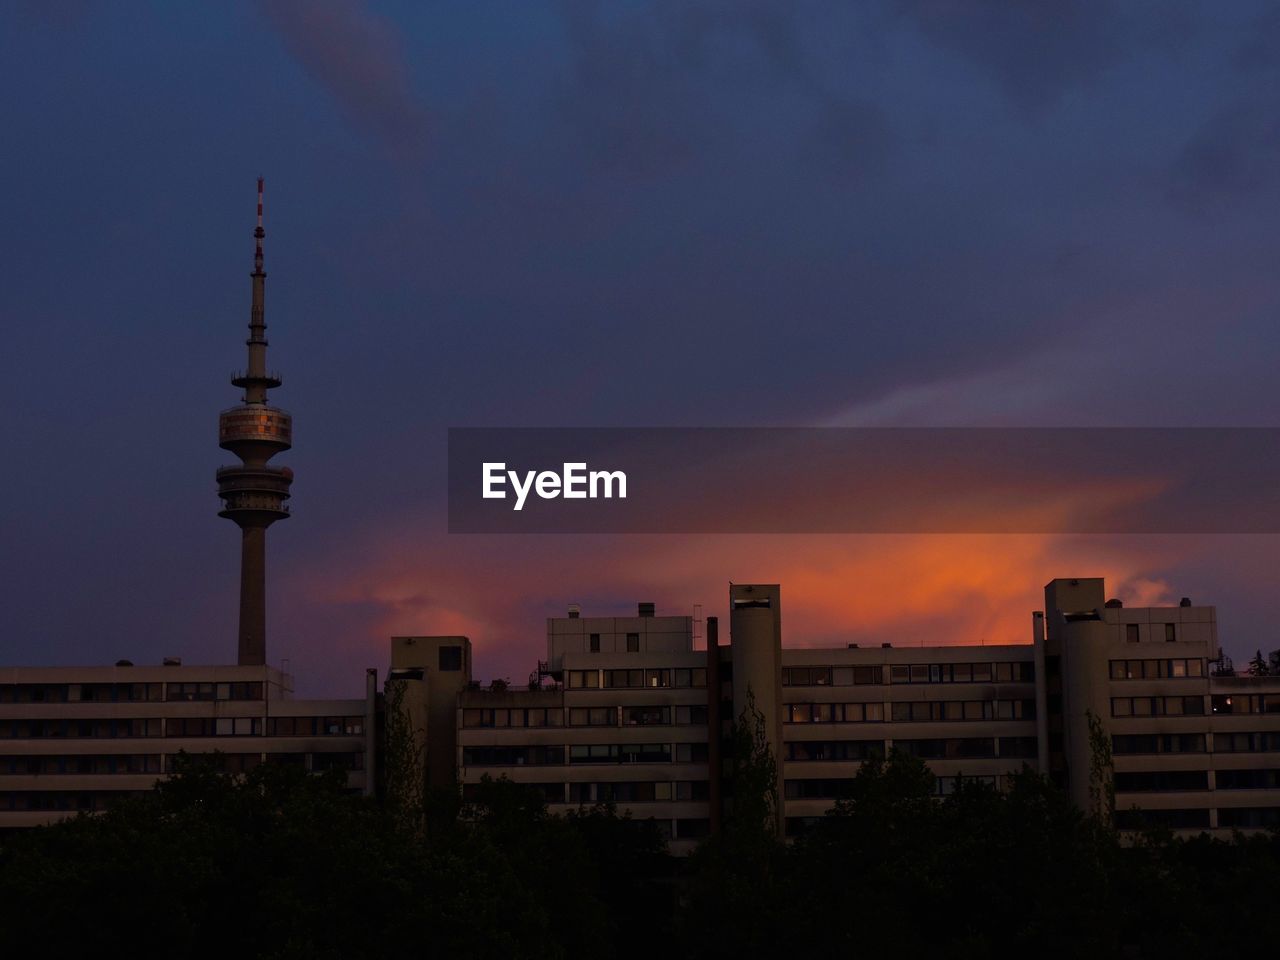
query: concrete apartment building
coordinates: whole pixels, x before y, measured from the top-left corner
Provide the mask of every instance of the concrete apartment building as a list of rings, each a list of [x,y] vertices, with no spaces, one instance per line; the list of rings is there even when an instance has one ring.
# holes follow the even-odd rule
[[[291,676],[267,666],[134,666],[123,660],[113,667],[0,667],[0,830],[44,824],[83,811],[102,811],[114,800],[151,790],[180,754],[217,754],[221,767],[231,772],[243,773],[262,763],[288,763],[315,772],[336,768],[346,770],[350,790],[369,794],[373,788],[376,674],[368,672],[364,699],[294,700]]]
[[[401,681],[422,725],[433,783],[456,780],[467,795],[485,775],[537,785],[555,811],[610,800],[637,817],[654,817],[677,851],[686,850],[716,827],[721,811],[720,738],[712,735],[742,713],[750,693],[779,766],[779,827],[793,834],[830,808],[867,758],[898,750],[926,760],[943,795],[963,776],[996,784],[1025,765],[1050,775],[1085,809],[1106,789],[1092,774],[1091,721],[1112,755],[1117,824],[1126,829],[1148,821],[1187,831],[1261,828],[1280,822],[1280,678],[1217,676],[1220,658],[1214,607],[1127,608],[1105,597],[1102,579],[1058,579],[1045,588],[1045,611],[1032,614],[1030,643],[987,646],[784,648],[780,586],[733,584],[728,643],[721,644],[715,619],[708,620],[705,648],[696,650],[691,617],[656,616],[652,604],[641,604],[635,617],[585,618],[576,609],[547,623],[547,660],[539,664],[540,689],[481,688],[470,677],[471,650],[467,638],[399,638],[394,640],[391,679]]]

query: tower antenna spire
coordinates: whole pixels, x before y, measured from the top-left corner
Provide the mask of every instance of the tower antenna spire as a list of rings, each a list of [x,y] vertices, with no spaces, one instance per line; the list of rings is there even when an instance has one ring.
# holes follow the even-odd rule
[[[263,275],[263,240],[265,236],[263,221],[264,178],[260,175],[257,179],[257,220],[254,235],[255,239],[254,276]]]
[[[224,503],[219,515],[234,521],[242,530],[241,584],[238,653],[239,665],[262,665],[266,663],[265,614],[265,534],[271,524],[290,515],[287,504],[293,475],[291,468],[267,465],[273,455],[291,448],[292,423],[290,414],[269,404],[267,390],[281,386],[281,379],[266,369],[265,274],[263,268],[263,177],[257,179],[257,219],[254,231],[255,250],[246,370],[232,376],[232,384],[245,390],[240,404],[221,413],[219,431],[220,446],[236,455],[242,463],[217,470],[218,492]]]

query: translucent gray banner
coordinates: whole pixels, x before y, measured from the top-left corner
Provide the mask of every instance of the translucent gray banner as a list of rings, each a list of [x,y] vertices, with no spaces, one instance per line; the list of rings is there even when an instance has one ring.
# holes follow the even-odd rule
[[[448,489],[449,531],[455,533],[1017,533],[1274,533],[1280,530],[1280,430],[1271,428],[455,428],[449,430]]]

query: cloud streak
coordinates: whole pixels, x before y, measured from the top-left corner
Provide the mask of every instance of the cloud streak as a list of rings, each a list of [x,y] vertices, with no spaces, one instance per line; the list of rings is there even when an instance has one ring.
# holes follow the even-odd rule
[[[368,11],[356,0],[335,0],[316,4],[303,0],[259,0],[260,9],[300,66],[331,95],[341,112],[352,125],[378,138],[401,162],[420,162],[428,150],[428,114],[413,92],[402,36],[393,23]]]

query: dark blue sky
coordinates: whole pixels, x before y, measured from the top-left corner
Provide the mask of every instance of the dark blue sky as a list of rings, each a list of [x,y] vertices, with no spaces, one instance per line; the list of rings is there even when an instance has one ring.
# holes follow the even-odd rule
[[[5,83],[0,305],[4,326],[3,662],[224,661],[234,651],[237,531],[215,515],[216,412],[238,398],[225,376],[243,362],[255,176],[267,176],[267,321],[284,388],[273,397],[296,416],[294,518],[270,534],[272,658],[289,657],[305,691],[356,690],[365,665],[385,667],[388,631],[471,632],[481,672],[522,676],[541,650],[543,617],[572,599],[619,611],[638,598],[716,613],[730,579],[788,583],[792,644],[864,635],[939,639],[940,625],[964,622],[954,637],[1019,640],[1049,576],[1106,574],[1122,597],[1218,602],[1226,647],[1238,657],[1274,645],[1275,538],[758,539],[448,537],[444,532],[444,429],[459,425],[749,425],[766,424],[1275,425],[1280,296],[1280,11],[1267,3],[1067,2],[1050,5],[935,0],[842,4],[683,1],[647,3],[8,4],[0,14],[0,78]]]

